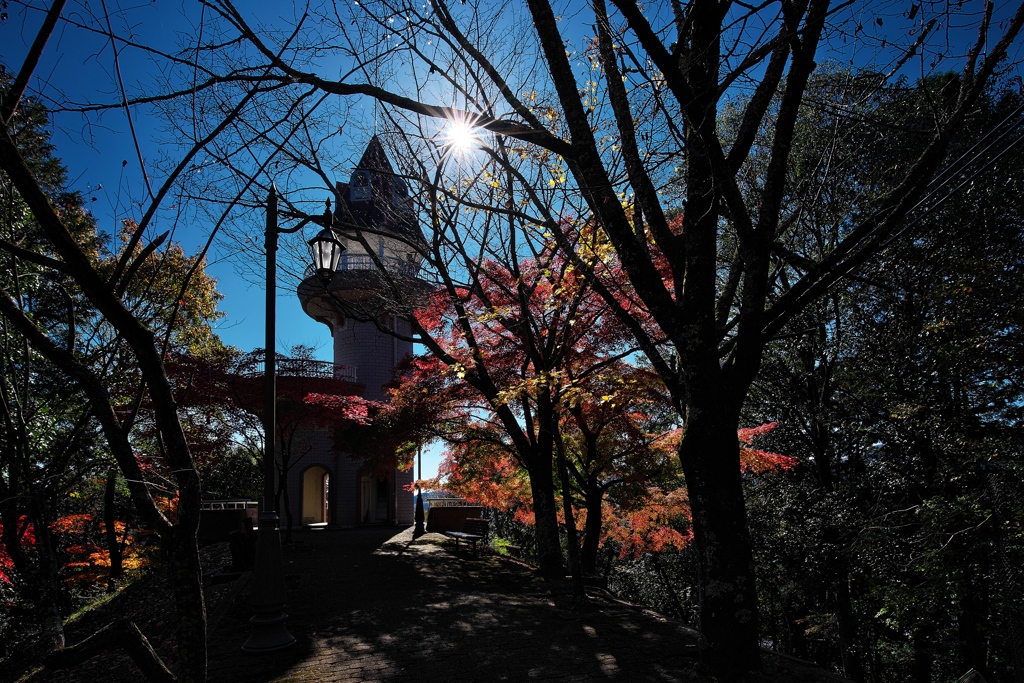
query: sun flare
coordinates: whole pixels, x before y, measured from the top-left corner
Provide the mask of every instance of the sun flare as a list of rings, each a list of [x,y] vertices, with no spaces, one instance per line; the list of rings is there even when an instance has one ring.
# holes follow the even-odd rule
[[[457,150],[464,151],[470,150],[478,145],[479,139],[475,128],[461,121],[451,121],[446,134],[446,143]]]

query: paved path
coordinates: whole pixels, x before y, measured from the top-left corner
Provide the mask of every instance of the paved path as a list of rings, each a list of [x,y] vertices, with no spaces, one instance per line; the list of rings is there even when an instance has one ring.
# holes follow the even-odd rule
[[[239,649],[248,634],[248,590],[244,587],[217,622],[210,636],[210,681],[529,681],[691,681],[695,632],[641,610],[609,599],[598,599],[582,613],[573,613],[568,608],[568,595],[535,577],[529,569],[487,554],[475,559],[464,548],[457,557],[443,537],[431,533],[413,542],[411,530],[394,537],[394,530],[365,529],[303,533],[285,551],[285,570],[290,586],[288,597],[289,629],[300,642],[287,651],[260,655],[245,654]]]

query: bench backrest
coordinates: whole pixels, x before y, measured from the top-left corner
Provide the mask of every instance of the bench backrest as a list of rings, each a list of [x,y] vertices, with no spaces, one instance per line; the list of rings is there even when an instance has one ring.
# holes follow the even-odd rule
[[[488,531],[489,523],[488,519],[479,519],[469,518],[464,521],[462,531],[468,533],[486,536]]]

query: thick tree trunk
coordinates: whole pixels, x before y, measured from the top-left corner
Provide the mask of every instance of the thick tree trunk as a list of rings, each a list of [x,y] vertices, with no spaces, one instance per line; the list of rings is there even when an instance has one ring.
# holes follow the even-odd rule
[[[564,565],[559,536],[553,483],[552,462],[549,458],[538,465],[537,460],[544,461],[544,458],[536,458],[534,466],[528,469],[532,493],[535,522],[535,531],[539,563],[541,574],[547,578],[558,578],[564,576]]]
[[[740,477],[739,452],[736,430],[736,418],[729,419],[726,411],[707,410],[700,413],[690,409],[680,447],[680,457],[687,484],[693,520],[694,543],[698,555],[700,618],[703,639],[701,657],[703,662],[715,672],[727,676],[743,671],[758,670],[760,665],[755,575]]]
[[[743,395],[756,374],[761,349],[744,342],[723,369],[717,348],[722,336],[715,315],[719,261],[719,222],[722,215],[722,187],[716,180],[711,142],[716,136],[722,25],[728,4],[706,3],[693,5],[686,37],[690,49],[685,78],[695,97],[688,105],[685,124],[686,202],[682,239],[685,256],[673,276],[679,318],[672,326],[679,362],[673,393],[685,425],[679,453],[688,491],[698,563],[702,661],[715,675],[729,680],[740,672],[760,670],[756,583],[740,474],[737,428]],[[765,259],[765,254],[746,255],[745,277],[742,307],[757,307],[756,259]]]
[[[957,619],[957,657],[959,664],[958,669],[965,671],[973,668],[987,680],[995,679],[988,668],[986,639],[979,625],[984,623],[990,613],[988,596],[990,588],[987,581],[978,580],[974,567],[969,564],[960,583],[958,594],[959,600]],[[982,550],[977,563],[985,569],[988,562],[987,551]],[[983,571],[983,576],[989,572]]]
[[[178,651],[175,673],[181,683],[205,683],[207,662],[206,633],[206,617],[202,583],[202,569],[200,564],[195,524],[181,524],[179,519],[179,524],[162,537],[162,541],[169,581],[175,598],[177,620],[175,626]]]
[[[63,589],[59,574],[60,567],[56,556],[53,539],[50,529],[50,519],[41,493],[33,500],[31,518],[33,522],[38,569],[38,606],[40,622],[43,626],[42,637],[48,652],[64,647],[64,633],[60,607]]]
[[[912,644],[913,656],[911,672],[911,683],[931,683],[933,663],[934,658],[931,645],[932,635],[932,626],[923,624],[915,633],[912,638]]]
[[[860,654],[861,649],[857,640],[857,618],[852,606],[852,601],[848,583],[846,566],[844,561],[841,569],[838,573],[838,581],[835,587],[835,610],[844,674],[848,678],[859,683],[864,681],[865,675],[864,669]]]

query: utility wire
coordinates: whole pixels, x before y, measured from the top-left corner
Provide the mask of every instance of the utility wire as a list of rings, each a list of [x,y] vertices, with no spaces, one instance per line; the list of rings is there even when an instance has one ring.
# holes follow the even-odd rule
[[[926,188],[928,192],[907,213],[915,212],[943,189],[951,185],[956,179],[956,174],[961,173],[980,159],[991,149],[1024,124],[1024,120],[1018,120],[1001,131],[1005,124],[1024,112],[1023,103],[996,125],[991,128],[986,134],[959,157],[936,175]],[[987,170],[1002,157],[1017,147],[1024,139],[1024,132],[1020,132],[1010,143],[964,178],[943,196],[917,215],[884,241],[878,249],[880,251],[905,234],[938,208],[967,184],[971,182]],[[882,228],[881,222],[863,239],[861,248],[857,249],[835,268],[839,276],[835,281],[826,287],[826,291],[842,278],[847,276],[861,264],[859,257],[871,246],[872,237]],[[994,135],[998,136],[978,151],[979,146]]]

